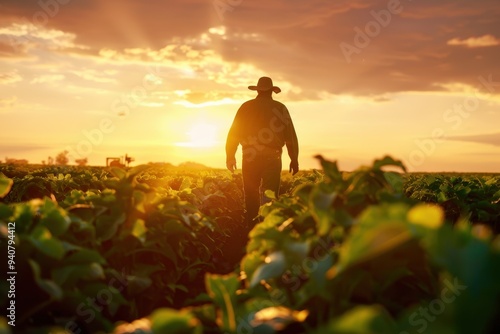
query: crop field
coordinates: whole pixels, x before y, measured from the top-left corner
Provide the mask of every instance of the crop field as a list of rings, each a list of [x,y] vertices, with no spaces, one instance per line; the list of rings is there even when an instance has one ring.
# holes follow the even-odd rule
[[[243,226],[243,198],[241,173],[210,169],[186,169],[152,164],[123,169],[98,167],[0,165],[0,227],[3,258],[0,333],[229,333],[343,333],[347,334],[480,333],[499,333],[500,324],[500,174],[409,174],[401,162],[388,156],[348,173],[339,170],[337,163],[318,156],[322,169],[299,172],[296,176],[283,172],[280,194],[266,194],[274,199],[260,208],[261,221],[255,226]]]

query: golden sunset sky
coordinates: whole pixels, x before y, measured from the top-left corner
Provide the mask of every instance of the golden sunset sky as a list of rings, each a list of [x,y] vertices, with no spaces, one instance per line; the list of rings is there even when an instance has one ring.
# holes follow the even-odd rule
[[[136,159],[134,165],[151,162],[179,163],[192,160],[212,167],[225,167],[225,138],[239,105],[256,95],[246,87],[256,84],[259,76],[270,76],[283,92],[274,96],[289,108],[299,139],[301,169],[320,168],[313,155],[320,154],[331,160],[338,160],[341,169],[350,170],[388,154],[404,161],[410,171],[500,172],[500,1],[363,0],[335,1],[305,0],[257,1],[243,0],[44,0],[36,1],[0,0],[0,158],[28,159],[30,163],[38,163],[64,150],[70,151],[70,160],[87,157],[90,165],[104,165],[107,157],[130,155]],[[237,164],[241,167],[241,152],[239,148]],[[290,160],[284,152],[284,168]]]

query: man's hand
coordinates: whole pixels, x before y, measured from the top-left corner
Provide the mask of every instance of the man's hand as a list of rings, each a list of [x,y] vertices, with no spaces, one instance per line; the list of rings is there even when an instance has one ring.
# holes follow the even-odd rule
[[[226,165],[227,169],[233,172],[237,169],[236,163],[236,159],[235,158],[231,158],[226,160]]]
[[[295,175],[299,170],[299,168],[298,161],[292,161],[290,164],[289,172],[293,174],[291,175]]]

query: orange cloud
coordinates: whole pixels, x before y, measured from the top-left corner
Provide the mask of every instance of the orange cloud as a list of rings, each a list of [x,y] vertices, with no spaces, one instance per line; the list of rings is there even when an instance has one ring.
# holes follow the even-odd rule
[[[459,46],[464,46],[470,48],[474,48],[487,47],[496,46],[500,45],[500,39],[498,39],[493,36],[488,34],[489,35],[484,35],[480,37],[472,37],[465,39],[454,38],[448,41],[446,45]]]
[[[30,83],[33,84],[40,84],[51,83],[61,81],[65,79],[65,76],[61,74],[45,74],[47,75],[42,75],[34,78]]]
[[[499,45],[500,27],[496,23],[500,13],[498,2],[483,0],[473,2],[441,1],[402,1],[403,11],[400,15],[394,15],[380,33],[370,37],[365,47],[352,57],[352,63],[348,65],[338,45],[343,42],[353,44],[356,37],[356,27],[364,31],[368,23],[376,24],[372,12],[380,13],[387,8],[388,0],[360,0],[326,1],[322,0],[265,2],[245,1],[224,14],[223,21],[217,14],[211,1],[193,0],[152,1],[146,6],[141,2],[130,0],[92,0],[68,3],[43,27],[35,27],[21,18],[30,18],[41,9],[37,2],[23,2],[16,0],[4,0],[0,20],[0,57],[12,57],[7,47],[10,40],[25,40],[18,53],[36,57],[34,50],[43,49],[55,53],[95,60],[89,65],[99,67],[106,64],[122,69],[126,66],[149,66],[157,63],[175,83],[174,89],[184,89],[189,86],[210,87],[215,83],[223,89],[243,90],[260,75],[270,75],[295,99],[318,99],[319,92],[337,95],[374,96],[407,91],[436,91],[443,89],[434,83],[458,82],[476,87],[478,77],[493,74],[495,81],[499,80],[497,73],[493,73],[498,61],[498,53],[492,46]],[[103,84],[112,82],[96,73],[71,73],[83,79]],[[465,39],[455,36],[479,36]]]
[[[5,73],[0,73],[0,85],[8,85],[15,84],[15,83],[23,81],[23,78],[18,74],[17,70],[15,70]]]
[[[485,144],[497,146],[500,146],[500,133],[491,133],[487,134],[483,134],[464,136],[452,136],[446,139],[456,141],[471,142]]]
[[[0,109],[4,109],[13,107],[17,101],[17,97],[15,96],[8,98],[0,98]]]

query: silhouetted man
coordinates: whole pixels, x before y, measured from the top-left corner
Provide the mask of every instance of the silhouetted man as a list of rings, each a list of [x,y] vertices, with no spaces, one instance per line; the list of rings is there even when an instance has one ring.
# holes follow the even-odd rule
[[[235,156],[239,143],[242,147],[242,171],[246,211],[245,216],[246,223],[251,227],[257,220],[260,205],[270,200],[264,196],[264,190],[272,190],[277,197],[279,193],[282,164],[281,158],[283,146],[286,146],[291,161],[289,171],[295,175],[298,171],[298,139],[290,115],[285,105],[272,99],[272,94],[281,92],[280,88],[273,85],[272,79],[268,77],[260,77],[257,86],[249,86],[249,90],[255,90],[259,93],[256,98],[243,103],[237,112],[232,125],[229,131],[226,143],[226,166],[232,173],[236,168],[236,161]]]

